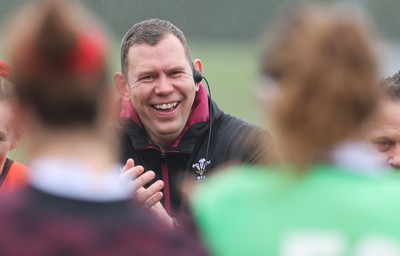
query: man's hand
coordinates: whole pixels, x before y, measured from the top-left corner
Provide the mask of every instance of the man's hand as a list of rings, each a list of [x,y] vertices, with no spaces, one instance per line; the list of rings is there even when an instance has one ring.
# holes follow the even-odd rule
[[[145,190],[144,186],[155,178],[155,173],[152,171],[148,171],[144,172],[143,166],[135,166],[133,159],[129,158],[123,168],[122,167],[121,174],[118,180],[123,183],[127,184],[128,188],[132,193],[135,200],[143,205],[147,208],[150,208],[162,199],[163,195],[161,191],[164,185],[163,181],[159,180],[155,182]]]
[[[161,189],[163,189],[164,185],[163,181],[159,180],[155,182],[145,190],[144,185],[154,179],[155,175],[154,171],[148,171],[144,172],[143,166],[135,166],[133,159],[129,158],[123,168],[122,167],[121,174],[119,180],[125,184],[127,183],[129,189],[132,193],[134,199],[148,209],[157,216],[169,226],[173,227],[173,221],[166,211],[162,205],[160,201],[163,196]]]
[[[157,203],[153,205],[150,209],[150,210],[154,215],[158,217],[165,223],[169,226],[172,227],[174,227],[174,223],[173,220],[166,211],[165,209],[160,202],[157,202]]]

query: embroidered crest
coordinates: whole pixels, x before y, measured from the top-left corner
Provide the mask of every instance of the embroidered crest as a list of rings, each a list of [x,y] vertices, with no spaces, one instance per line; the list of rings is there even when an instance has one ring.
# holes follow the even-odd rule
[[[205,174],[206,170],[206,166],[210,164],[212,162],[209,160],[204,159],[206,158],[202,158],[198,161],[199,162],[192,165],[192,168],[196,168],[196,173],[198,174],[197,179],[198,181],[203,180],[206,178]]]

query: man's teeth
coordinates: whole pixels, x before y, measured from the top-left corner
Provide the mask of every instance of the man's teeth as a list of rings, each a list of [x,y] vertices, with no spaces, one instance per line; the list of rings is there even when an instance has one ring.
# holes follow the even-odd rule
[[[156,109],[165,110],[173,108],[177,106],[178,102],[173,102],[175,103],[162,104],[158,104],[154,105],[155,110]]]

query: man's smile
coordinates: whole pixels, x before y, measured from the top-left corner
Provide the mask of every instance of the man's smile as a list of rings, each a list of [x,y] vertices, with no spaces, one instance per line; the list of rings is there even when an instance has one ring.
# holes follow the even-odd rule
[[[176,101],[176,102],[167,103],[157,104],[151,105],[154,109],[158,110],[165,111],[171,110],[177,107],[180,102]]]

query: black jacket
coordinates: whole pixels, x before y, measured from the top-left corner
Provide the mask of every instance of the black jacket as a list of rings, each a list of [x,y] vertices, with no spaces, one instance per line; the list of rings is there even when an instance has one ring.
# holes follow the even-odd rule
[[[176,217],[182,209],[182,198],[180,190],[182,181],[188,181],[198,182],[207,178],[215,169],[231,162],[246,164],[259,163],[266,159],[267,153],[271,146],[269,135],[265,130],[230,115],[223,113],[213,101],[211,101],[210,116],[212,123],[210,142],[207,156],[207,146],[210,133],[210,121],[192,123],[179,139],[175,146],[171,147],[163,153],[158,146],[150,143],[140,123],[129,118],[122,118],[122,133],[121,137],[122,149],[122,164],[129,158],[133,158],[136,165],[142,165],[146,171],[153,170],[157,176],[154,180],[160,179],[164,181],[164,199],[163,203],[167,211]],[[201,100],[197,99],[197,104],[208,104],[209,98],[204,96]]]

